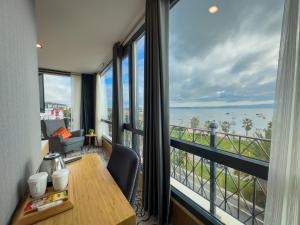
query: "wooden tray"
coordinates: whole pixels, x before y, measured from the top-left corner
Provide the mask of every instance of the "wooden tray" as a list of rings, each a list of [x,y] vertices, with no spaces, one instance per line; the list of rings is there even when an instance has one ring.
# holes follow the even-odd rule
[[[68,199],[63,201],[64,202],[60,204],[51,208],[41,211],[36,211],[31,213],[25,214],[24,213],[24,208],[28,202],[29,202],[33,200],[28,194],[25,200],[22,202],[15,215],[12,224],[15,225],[28,225],[33,224],[40,221],[58,214],[73,208],[73,191],[72,180],[72,176],[69,175],[68,187],[65,189],[68,190]],[[46,192],[45,195],[55,193],[55,192],[52,187],[48,187]]]

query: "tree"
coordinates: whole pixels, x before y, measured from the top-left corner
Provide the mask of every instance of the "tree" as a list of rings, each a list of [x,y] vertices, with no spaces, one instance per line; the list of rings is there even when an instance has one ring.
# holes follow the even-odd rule
[[[246,133],[246,136],[248,136],[249,131],[252,129],[253,125],[253,123],[251,119],[249,118],[245,118],[242,122],[243,126],[241,126],[245,129]]]
[[[71,116],[71,109],[70,108],[66,108],[66,110],[65,108],[63,112],[64,116],[65,117],[70,118]]]
[[[270,121],[269,120],[268,125],[266,129],[264,129],[265,134],[265,138],[267,139],[271,139],[272,133],[272,121]]]
[[[270,121],[267,126],[267,128],[263,129],[263,133],[262,131],[258,131],[254,134],[259,138],[262,139],[257,142],[259,143],[255,143],[255,151],[254,153],[257,158],[268,161],[269,159],[271,149],[271,145],[272,127],[272,122]]]
[[[192,117],[191,121],[190,122],[191,128],[199,128],[200,122],[198,118],[196,117]]]
[[[210,125],[211,121],[207,120],[206,122],[205,120],[204,126],[205,130],[210,130]]]
[[[177,165],[182,166],[180,167],[185,167],[185,163],[187,163],[185,159],[187,154],[186,152],[180,150],[178,151],[177,152]]]
[[[230,130],[231,126],[230,122],[226,121],[224,121],[220,123],[222,131],[225,133],[228,133]]]

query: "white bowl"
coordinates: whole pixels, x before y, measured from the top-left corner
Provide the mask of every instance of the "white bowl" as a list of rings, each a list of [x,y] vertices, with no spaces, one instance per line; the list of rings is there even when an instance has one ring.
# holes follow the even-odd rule
[[[67,187],[68,183],[69,170],[67,169],[56,170],[52,175],[52,182],[54,189],[55,190],[59,190],[59,191],[63,190]]]
[[[45,193],[47,186],[47,181],[48,173],[44,172],[39,172],[41,173],[37,173],[29,177],[28,182],[27,180],[29,187],[30,193],[33,198],[37,198],[40,197],[45,194]]]

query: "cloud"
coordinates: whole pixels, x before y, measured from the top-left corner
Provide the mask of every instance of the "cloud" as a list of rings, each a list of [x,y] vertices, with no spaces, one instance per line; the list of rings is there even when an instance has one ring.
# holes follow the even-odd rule
[[[51,102],[64,104],[71,105],[71,78],[69,77],[63,76],[49,75],[45,74],[44,77],[45,100],[47,102]]]
[[[283,3],[279,0],[269,1],[252,0],[254,1],[233,0],[219,3],[220,11],[213,16],[206,11],[211,1],[201,1],[191,0],[189,1],[179,1],[171,11],[170,26],[170,90],[171,106],[182,105],[182,101],[191,102],[195,105],[214,105],[219,102],[220,106],[226,103],[239,102],[236,104],[248,104],[245,100],[252,103],[264,101],[273,102],[276,78]]]

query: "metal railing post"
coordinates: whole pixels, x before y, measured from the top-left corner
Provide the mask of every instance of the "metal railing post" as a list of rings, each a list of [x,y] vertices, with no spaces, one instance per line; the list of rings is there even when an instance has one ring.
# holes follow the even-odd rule
[[[237,190],[238,198],[237,202],[238,200],[237,205],[238,209],[236,210],[238,210],[237,215],[238,220],[240,217],[240,171],[236,172],[238,173],[237,177],[238,175],[238,185]]]
[[[225,186],[224,184],[225,188],[225,195],[224,199],[225,207],[225,212],[227,208],[227,182],[228,168],[229,167],[225,166]]]
[[[193,127],[193,132],[192,136],[193,134],[192,138],[192,142],[195,143],[195,129]]]
[[[256,221],[255,215],[256,199],[256,183],[257,179],[258,178],[254,177],[253,182],[253,195],[252,210],[252,225],[254,225]]]
[[[216,205],[215,207],[216,197],[216,163],[212,161],[210,161],[210,213],[213,215],[215,215]],[[215,151],[216,149],[216,143],[217,139],[216,134],[216,130],[218,126],[216,122],[214,121],[212,122],[211,122],[209,127],[210,129],[210,145],[211,149]]]
[[[192,164],[193,170],[192,169],[193,173],[193,190],[195,190],[195,164],[194,166],[195,161],[194,163],[195,159],[194,154],[193,155],[193,166]]]
[[[185,157],[186,155],[185,160],[185,182],[187,187],[188,181],[188,179],[187,181],[188,177],[188,171],[187,173],[188,169],[188,155],[186,151],[185,153]]]
[[[202,157],[201,158],[201,195],[203,196],[204,189],[204,185],[203,182],[204,184],[203,179],[203,165],[204,161]]]

